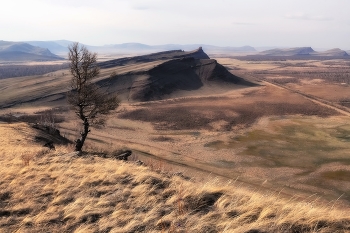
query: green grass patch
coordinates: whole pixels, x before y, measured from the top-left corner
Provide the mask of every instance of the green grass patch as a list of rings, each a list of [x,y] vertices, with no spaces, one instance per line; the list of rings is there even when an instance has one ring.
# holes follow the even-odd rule
[[[214,148],[218,150],[223,149],[232,149],[245,148],[238,154],[242,156],[256,156],[264,160],[255,161],[254,165],[269,167],[292,167],[304,169],[311,171],[323,164],[334,162],[339,162],[343,164],[350,164],[350,159],[348,155],[350,150],[350,144],[346,141],[350,139],[350,126],[346,125],[343,127],[323,127],[302,119],[297,119],[289,124],[279,125],[277,124],[273,126],[272,131],[258,130],[249,131],[242,135],[236,136],[226,142],[218,140],[207,143],[203,146]]]

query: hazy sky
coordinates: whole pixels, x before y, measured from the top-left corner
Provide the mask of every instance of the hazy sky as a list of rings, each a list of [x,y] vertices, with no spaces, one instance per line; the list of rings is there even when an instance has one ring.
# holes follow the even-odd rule
[[[2,0],[0,7],[0,40],[16,41],[35,40],[53,40],[66,39],[92,45],[116,44],[130,42],[138,42],[152,45],[163,44],[209,44],[221,46],[238,46],[249,45],[257,47],[262,46],[311,46],[315,48],[335,48],[350,49],[350,0]]]

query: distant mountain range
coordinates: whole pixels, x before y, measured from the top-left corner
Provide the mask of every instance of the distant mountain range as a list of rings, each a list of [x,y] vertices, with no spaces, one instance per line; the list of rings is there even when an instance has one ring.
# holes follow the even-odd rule
[[[320,52],[316,51],[310,47],[284,48],[276,48],[258,52],[255,48],[250,46],[234,47],[223,47],[210,45],[194,44],[187,44],[183,45],[177,44],[153,45],[149,45],[138,43],[125,43],[121,44],[113,44],[101,46],[97,46],[85,45],[90,51],[105,54],[146,54],[160,52],[164,51],[181,50],[189,51],[194,50],[199,47],[202,47],[207,53],[212,54],[228,53],[253,56],[319,56],[326,57],[330,56],[337,57],[342,57],[349,56],[349,51],[345,51],[338,48]],[[19,42],[1,41],[0,39],[0,61],[45,61],[60,60],[67,56],[68,50],[68,46],[74,42],[66,40],[44,41],[29,41]]]
[[[255,48],[250,46],[234,47],[223,47],[210,45],[196,44],[188,44],[184,45],[176,44],[154,45],[148,45],[140,43],[123,43],[121,44],[113,44],[101,46],[97,46],[85,45],[89,50],[93,52],[104,53],[142,53],[144,54],[152,52],[157,52],[173,50],[193,50],[202,47],[206,51],[210,53],[231,52],[256,52]],[[52,52],[56,54],[68,54],[68,46],[74,41],[62,40],[58,40],[56,41],[26,41],[26,43],[36,46],[49,49]]]
[[[51,53],[49,49],[36,46],[23,42],[18,42],[0,41],[0,61],[45,61],[60,60],[64,59],[60,57],[52,53]]]
[[[261,55],[270,56],[299,56],[303,55],[318,56],[337,56],[335,57],[348,56],[350,51],[345,51],[338,48],[320,52],[315,51],[313,48],[309,47],[283,48],[277,48],[265,50],[261,52],[257,51],[263,48],[257,49],[251,46],[234,47],[226,46],[228,47],[223,47],[211,45],[199,44],[183,44],[185,45],[177,44],[150,45],[139,43],[125,43],[121,44],[113,44],[101,46],[84,45],[91,51],[100,53],[119,54],[132,53],[145,54],[164,51],[177,50],[182,50],[189,51],[194,50],[201,46],[208,54],[215,53],[241,53]],[[54,41],[26,41],[31,45],[49,49],[53,53],[65,56],[68,52],[68,46],[74,41],[62,40],[58,40]]]
[[[349,54],[345,51],[338,48],[320,52],[318,52],[314,50],[310,47],[296,47],[298,48],[278,49],[272,49],[261,52],[256,55],[273,56],[331,56],[336,57],[349,56]]]

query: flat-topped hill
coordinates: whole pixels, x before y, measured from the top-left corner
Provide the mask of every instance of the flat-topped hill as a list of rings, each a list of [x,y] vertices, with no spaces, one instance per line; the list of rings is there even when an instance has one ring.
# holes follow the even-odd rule
[[[273,49],[264,51],[259,54],[259,55],[276,56],[290,56],[305,55],[309,55],[315,52],[311,47],[297,47],[297,48],[279,49]]]

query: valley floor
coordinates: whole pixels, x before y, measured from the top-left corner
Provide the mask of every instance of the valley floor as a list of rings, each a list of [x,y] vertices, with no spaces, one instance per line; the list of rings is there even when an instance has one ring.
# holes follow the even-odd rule
[[[222,96],[183,98],[135,104],[123,104],[102,129],[93,129],[87,145],[103,148],[127,148],[133,150],[136,158],[145,161],[161,163],[169,170],[182,171],[197,177],[218,176],[224,179],[232,179],[252,187],[264,188],[268,190],[277,190],[288,196],[299,196],[303,198],[314,195],[327,202],[337,200],[349,206],[350,201],[350,161],[348,155],[350,148],[349,142],[350,126],[348,118],[332,108],[317,104],[307,98],[280,88],[268,85],[236,91]],[[79,128],[75,121],[67,121],[60,124],[61,132],[73,140]]]

